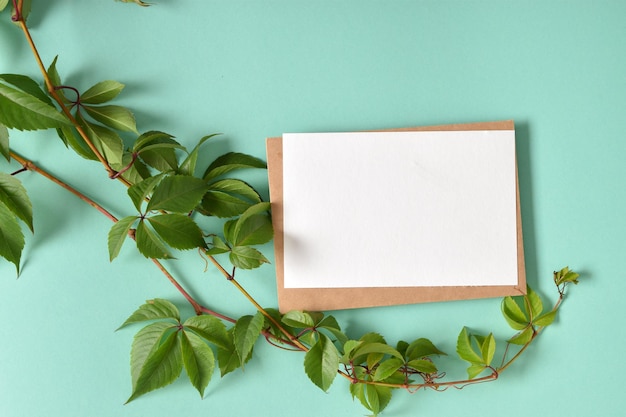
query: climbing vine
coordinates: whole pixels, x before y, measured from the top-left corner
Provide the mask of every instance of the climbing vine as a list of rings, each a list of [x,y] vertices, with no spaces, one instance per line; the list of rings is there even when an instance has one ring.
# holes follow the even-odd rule
[[[16,160],[23,167],[15,172],[0,172],[0,256],[13,265],[19,275],[25,241],[24,228],[33,231],[33,209],[27,192],[18,177],[26,171],[41,175],[79,198],[111,220],[112,225],[108,234],[108,255],[112,262],[128,241],[134,242],[139,255],[149,259],[193,307],[195,315],[182,318],[177,306],[165,299],[155,298],[140,306],[120,327],[140,326],[131,346],[131,373],[132,389],[127,402],[171,383],[185,370],[193,387],[202,395],[218,369],[222,377],[244,366],[253,356],[254,347],[260,337],[276,347],[302,353],[305,373],[316,386],[325,391],[339,378],[346,381],[352,396],[375,416],[386,408],[394,391],[402,390],[413,393],[422,389],[443,390],[497,379],[533,342],[544,329],[553,323],[569,285],[578,283],[578,274],[565,267],[552,274],[558,298],[550,309],[530,286],[524,296],[504,298],[501,303],[501,313],[512,330],[511,338],[498,342],[493,334],[476,334],[463,327],[457,337],[456,356],[468,364],[466,379],[448,381],[444,367],[448,355],[424,337],[389,344],[382,335],[373,332],[360,335],[345,334],[335,317],[320,312],[292,311],[282,314],[276,309],[262,307],[235,277],[238,269],[254,269],[269,261],[257,247],[272,240],[271,206],[251,185],[235,176],[242,169],[266,169],[265,161],[253,156],[232,151],[216,158],[206,167],[198,166],[199,156],[215,135],[203,136],[189,149],[168,133],[154,130],[138,130],[132,111],[116,102],[125,85],[113,80],[98,81],[84,91],[65,83],[57,68],[57,58],[46,65],[41,59],[27,24],[31,0],[0,0],[1,15],[12,19],[31,50],[42,75],[38,80],[19,74],[0,74],[0,153],[6,161]],[[120,183],[121,198],[130,198],[135,211],[118,218],[99,203],[13,150],[10,145],[10,130],[53,130],[69,150],[103,168],[109,178]],[[189,294],[162,262],[185,250],[195,250],[254,305],[257,314],[233,317],[211,310]],[[205,230],[199,221],[206,216],[224,220],[218,230]],[[502,359],[495,359],[497,343],[506,344]],[[145,6],[149,4],[138,0],[121,0]],[[131,143],[122,139],[122,135],[133,137]]]

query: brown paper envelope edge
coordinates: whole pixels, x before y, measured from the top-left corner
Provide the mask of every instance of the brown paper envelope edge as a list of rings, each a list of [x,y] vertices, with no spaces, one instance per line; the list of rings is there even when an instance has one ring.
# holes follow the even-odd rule
[[[273,223],[275,234],[274,240],[279,310],[283,313],[290,310],[301,310],[316,311],[346,309],[456,300],[496,297],[526,294],[526,281],[517,166],[516,162],[517,224],[518,271],[518,284],[511,286],[465,286],[443,287],[388,287],[332,288],[284,288],[283,227],[283,216],[282,193],[283,182],[282,145],[282,137],[273,137],[266,140],[269,184]],[[504,121],[389,129],[385,131],[447,131],[480,130],[514,130],[514,121]]]

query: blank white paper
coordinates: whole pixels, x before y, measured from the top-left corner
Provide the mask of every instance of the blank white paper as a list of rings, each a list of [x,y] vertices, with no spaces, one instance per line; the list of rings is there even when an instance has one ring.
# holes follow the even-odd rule
[[[484,286],[517,284],[517,234],[515,140],[514,130],[498,131],[371,132],[335,133],[295,133],[283,135],[284,288],[397,287],[434,286]]]

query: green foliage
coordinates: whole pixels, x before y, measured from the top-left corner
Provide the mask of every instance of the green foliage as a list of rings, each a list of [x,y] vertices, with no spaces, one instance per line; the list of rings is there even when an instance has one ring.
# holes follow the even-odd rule
[[[339,354],[337,349],[329,338],[325,334],[320,334],[317,341],[305,355],[304,364],[305,371],[312,382],[324,391],[328,390],[337,375],[337,370],[339,363]]]
[[[559,287],[563,286],[568,283],[578,284],[579,274],[575,272],[570,270],[569,267],[565,267],[560,270],[554,272],[554,280],[555,284]]]
[[[33,230],[33,220],[32,205],[25,189],[19,180],[13,176],[5,173],[0,172],[0,256],[4,258],[15,265],[17,271],[19,274],[21,255],[25,244],[24,235],[18,222],[18,219],[25,223],[32,232]]]
[[[264,316],[259,312],[254,315],[246,315],[239,318],[234,327],[233,340],[235,349],[237,353],[241,367],[243,367],[248,357],[251,353],[254,345],[259,337],[264,323]]]
[[[513,329],[519,332],[507,341],[510,343],[520,345],[524,345],[530,342],[537,334],[536,327],[546,327],[553,323],[557,313],[554,309],[548,312],[544,313],[543,303],[539,295],[531,288],[527,286],[527,294],[523,296],[515,297],[508,296],[503,299],[501,305],[501,309],[504,317],[507,322]]]
[[[23,89],[25,87],[28,89],[34,82],[25,84],[17,83],[18,85],[13,84],[16,79],[12,78],[10,74],[2,74],[0,77],[0,108],[3,110],[0,113],[0,123],[6,127],[21,130],[35,130],[53,128],[58,128],[69,124],[67,118],[53,106],[30,92]],[[18,79],[23,81],[27,78],[19,75]]]
[[[465,326],[460,333],[457,340],[457,352],[460,358],[469,362],[470,366],[467,370],[469,379],[473,379],[486,369],[491,367],[491,363],[495,354],[496,344],[495,338],[491,332],[488,336],[472,335]]]
[[[266,169],[266,163],[253,156],[235,152],[218,156],[196,177],[201,147],[216,135],[203,136],[189,151],[170,134],[153,130],[139,134],[132,111],[113,102],[125,87],[114,79],[97,82],[83,92],[63,84],[55,58],[44,75],[47,92],[32,78],[18,74],[0,74],[0,155],[10,162],[9,129],[27,130],[54,129],[65,145],[82,157],[103,163],[112,178],[122,178],[128,187],[128,196],[137,212],[115,222],[108,235],[109,259],[116,258],[128,236],[135,239],[139,252],[147,258],[173,258],[174,251],[199,248],[209,257],[228,254],[233,273],[223,272],[228,280],[234,280],[234,270],[256,268],[270,261],[254,246],[266,244],[274,238],[269,205],[250,184],[240,179],[224,177],[240,169]],[[469,362],[468,380],[441,382],[446,373],[439,371],[438,357],[447,355],[428,339],[421,337],[409,342],[400,340],[393,348],[379,333],[366,333],[358,339],[349,339],[333,316],[311,311],[292,311],[283,315],[276,309],[263,310],[249,297],[259,311],[235,320],[203,314],[204,309],[192,301],[197,314],[183,321],[177,307],[169,301],[158,298],[149,300],[130,315],[120,328],[141,323],[145,325],[134,336],[130,352],[131,393],[127,402],[172,383],[185,370],[192,385],[202,398],[217,366],[222,377],[244,366],[252,357],[256,342],[262,334],[271,344],[304,352],[304,372],[316,386],[327,392],[339,374],[348,379],[350,394],[375,416],[389,405],[394,389],[417,390],[421,388],[440,390],[494,378],[515,360],[545,327],[553,324],[567,283],[577,284],[579,275],[566,267],[553,273],[560,298],[553,309],[545,312],[542,298],[529,287],[525,296],[504,298],[500,307],[505,320],[516,333],[506,344],[523,346],[507,363],[505,354],[500,369],[492,365],[496,351],[496,338],[492,335],[471,334],[464,326],[457,339],[456,352],[461,359]],[[0,173],[0,255],[19,269],[24,243],[21,222],[33,231],[32,206],[23,186],[12,174]],[[223,219],[222,234],[204,230],[197,216],[212,216]],[[24,0],[20,16],[25,20],[30,11],[30,0]],[[475,379],[486,370],[492,370],[491,376]],[[9,0],[0,0],[0,11],[7,7]],[[120,0],[146,6],[141,0]]]

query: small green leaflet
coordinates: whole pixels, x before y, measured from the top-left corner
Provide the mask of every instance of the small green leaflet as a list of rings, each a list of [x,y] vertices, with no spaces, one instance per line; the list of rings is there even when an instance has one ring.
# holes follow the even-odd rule
[[[131,395],[126,403],[127,403],[146,393],[170,384],[177,379],[182,371],[183,365],[181,347],[178,339],[183,336],[180,331],[169,333],[161,344],[152,348],[141,368]]]
[[[213,134],[202,137],[193,149],[188,155],[185,160],[181,163],[178,172],[179,174],[193,176],[195,172],[199,150],[200,146],[208,140],[215,136],[220,134]]]
[[[266,213],[270,208],[270,202],[262,202],[254,205],[249,208],[237,219],[225,223],[224,228],[224,235],[227,241],[234,246],[245,246],[261,244],[268,242],[272,239],[273,235],[271,220]]]
[[[235,267],[243,269],[253,269],[258,267],[265,263],[269,263],[269,260],[263,255],[257,249],[245,246],[239,246],[232,248],[229,257],[231,262]]]
[[[174,213],[172,214],[165,214],[148,217],[148,221],[157,233],[167,244],[176,249],[184,250],[202,247],[207,247],[203,238],[201,229],[191,218],[182,214]]]
[[[156,299],[148,300],[134,312],[129,317],[118,329],[118,330],[130,324],[152,320],[163,319],[170,319],[177,322],[180,321],[180,316],[179,311],[176,306],[169,301],[164,299],[154,298]],[[173,324],[169,323],[169,327]]]
[[[20,130],[33,130],[53,128],[58,128],[69,124],[67,118],[54,107],[44,102],[32,95],[4,84],[0,83],[0,117],[0,123],[9,128],[14,128]]]
[[[391,376],[401,368],[404,364],[404,360],[398,358],[392,357],[380,363],[375,372],[373,378],[374,381],[381,381]]]
[[[147,211],[154,210],[164,210],[181,213],[185,213],[189,212],[195,208],[206,191],[208,187],[205,181],[201,179],[193,177],[180,175],[173,175],[163,179],[156,188],[147,206]]]
[[[10,0],[0,0],[0,11],[1,11],[8,5],[9,1]]]
[[[176,169],[178,163],[174,149],[185,149],[178,142],[174,140],[172,136],[166,133],[157,131],[149,131],[139,136],[134,145],[132,151],[138,154],[143,161],[148,165],[162,172]]]
[[[220,371],[222,377],[229,373],[234,371],[242,366],[241,362],[233,342],[233,335],[235,327],[231,327],[227,333],[229,344],[227,347],[218,347],[218,351],[217,354]],[[252,356],[252,349],[244,361],[244,364],[250,360]]]
[[[281,321],[285,324],[292,327],[297,328],[310,328],[315,326],[315,322],[309,313],[303,311],[293,310],[288,312],[283,316]]]
[[[421,359],[421,358],[433,355],[445,355],[447,354],[441,351],[429,340],[424,338],[417,339],[407,346],[405,353],[407,359],[410,360]]]
[[[150,228],[146,226],[144,220],[140,220],[137,226],[135,235],[136,239],[137,247],[141,254],[148,258],[162,259],[163,258],[167,259],[172,257],[164,243]]]
[[[16,87],[22,91],[31,95],[47,104],[51,105],[53,104],[49,96],[44,92],[36,81],[29,77],[19,74],[0,74],[0,79],[13,86]]]
[[[192,333],[181,331],[179,335],[183,361],[186,372],[192,384],[198,391],[202,398],[204,395],[204,391],[210,381],[215,368],[215,358],[212,350],[201,338]]]
[[[33,221],[32,204],[25,189],[19,180],[12,175],[0,172],[0,203],[3,203],[6,207],[8,209],[28,226],[31,231],[33,231]]]
[[[232,342],[225,327],[224,323],[215,317],[207,315],[203,315],[199,316],[192,316],[183,323],[184,328],[197,334],[197,335],[223,349],[228,349],[232,346]]]
[[[86,106],[81,106],[92,118],[106,126],[107,126],[113,129],[124,131],[138,133],[134,116],[129,110],[121,106],[113,105],[91,106]]]
[[[578,284],[578,279],[580,275],[575,272],[570,270],[569,267],[565,267],[558,271],[554,271],[554,281],[557,286],[560,286],[564,284],[570,283]]]
[[[240,153],[230,152],[219,157],[211,163],[204,173],[203,178],[206,180],[210,180],[236,169],[247,168],[266,168],[267,166],[265,162],[252,156]]]
[[[325,334],[320,334],[317,343],[306,353],[304,361],[305,372],[313,383],[324,391],[328,390],[336,377],[340,358],[337,349],[329,338]]]
[[[234,327],[233,340],[236,351],[240,362],[240,366],[243,367],[246,361],[246,359],[252,351],[254,345],[260,335],[264,322],[264,317],[261,312],[257,312],[254,316],[248,315],[240,317],[237,321]]]
[[[110,230],[108,236],[108,246],[110,261],[111,261],[117,257],[120,251],[123,244],[128,236],[128,232],[136,220],[137,220],[137,216],[128,216],[121,219],[114,224]]]
[[[469,332],[465,326],[460,333],[457,342],[457,352],[460,358],[469,362],[470,362],[470,366],[467,370],[469,379],[473,379],[488,367],[489,367],[495,353],[496,344],[495,339],[492,334],[486,336],[473,335],[471,336],[479,347],[476,351],[472,345]]]
[[[132,387],[134,392],[139,377],[146,360],[152,351],[156,349],[166,332],[174,327],[172,323],[164,322],[155,322],[141,329],[134,337],[131,349],[130,362]]]
[[[124,147],[121,137],[114,131],[104,126],[86,121],[79,113],[76,116],[78,122],[79,122],[94,145],[103,155],[110,164],[121,164],[123,155]]]
[[[113,80],[107,80],[98,83],[91,87],[82,94],[80,98],[82,103],[87,104],[102,104],[115,98],[121,92],[125,85]]]
[[[165,174],[158,174],[158,175],[149,177],[135,184],[128,188],[127,192],[137,210],[141,213],[141,207],[144,202],[161,180]]]
[[[24,237],[18,222],[14,214],[10,211],[0,202],[0,256],[1,256],[16,266],[17,273],[19,274],[20,261],[23,248],[25,244]]]

